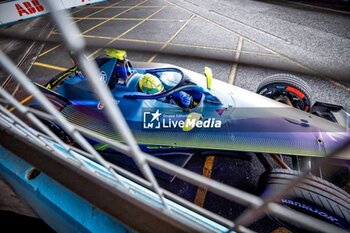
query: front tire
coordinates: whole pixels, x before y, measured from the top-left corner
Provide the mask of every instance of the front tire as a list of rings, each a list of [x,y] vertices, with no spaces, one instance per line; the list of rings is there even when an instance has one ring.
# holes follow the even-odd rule
[[[59,138],[65,143],[70,144],[74,143],[73,142],[72,138],[59,126],[56,124],[50,121],[46,120],[42,120],[45,125]]]
[[[305,181],[293,188],[290,193],[293,194],[286,198],[281,199],[280,203],[285,206],[334,225],[346,230],[350,229],[350,195],[343,190],[329,182],[317,177],[309,175]],[[300,172],[286,169],[274,169],[274,170],[263,173],[259,180],[259,192],[265,194],[275,192],[283,188],[293,179],[300,175]],[[300,226],[293,225],[289,223],[271,216],[274,219],[282,225],[293,232],[308,232]]]
[[[310,86],[301,79],[296,76],[288,74],[275,74],[264,79],[259,85],[256,92],[259,94],[278,101],[291,105],[296,108],[306,111],[308,111],[311,109],[312,101],[312,92]]]

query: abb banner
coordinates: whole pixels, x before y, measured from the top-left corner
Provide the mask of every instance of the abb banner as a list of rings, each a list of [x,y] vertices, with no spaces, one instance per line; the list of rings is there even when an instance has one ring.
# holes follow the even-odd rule
[[[45,4],[44,4],[46,0],[17,0],[13,1],[7,1],[0,4],[0,25],[15,22],[21,20],[30,18],[42,15],[48,13]],[[100,2],[107,0],[54,0],[59,2],[60,9],[64,9]]]

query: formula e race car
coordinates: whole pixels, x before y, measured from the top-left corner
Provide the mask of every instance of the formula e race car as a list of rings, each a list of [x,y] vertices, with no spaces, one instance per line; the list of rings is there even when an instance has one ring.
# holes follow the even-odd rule
[[[245,154],[254,153],[269,171],[260,176],[260,192],[265,193],[285,186],[288,181],[293,179],[300,172],[291,170],[283,161],[281,155],[300,159],[321,158],[350,139],[349,123],[349,114],[340,106],[319,102],[313,102],[311,89],[304,81],[294,76],[286,74],[273,75],[261,82],[256,94],[212,78],[212,71],[207,67],[203,75],[173,65],[163,64],[130,62],[126,57],[126,52],[107,48],[105,57],[96,58],[100,71],[100,79],[108,86],[140,147],[144,151],[182,166],[195,154],[229,155],[233,151]],[[103,113],[104,103],[97,100],[85,77],[77,67],[73,67],[53,78],[45,87],[38,85],[54,105],[68,121],[111,139],[123,142],[122,137],[114,131]],[[306,182],[296,188],[295,196],[280,200],[282,204],[345,229],[350,228],[350,195],[335,185],[314,176],[310,175]],[[145,93],[140,90],[140,81],[147,73],[160,80],[162,87],[156,94]],[[118,152],[91,139],[88,139],[100,153],[108,159],[118,163],[126,158],[119,156],[115,156]],[[62,139],[68,143],[72,143],[72,139],[56,123],[45,120],[45,123]],[[338,155],[342,164],[350,169],[350,151],[348,150]],[[265,157],[269,156],[284,169],[272,169]],[[298,227],[285,222],[279,222],[294,232],[303,232]],[[179,91],[190,97],[190,102],[184,105],[179,95]]]

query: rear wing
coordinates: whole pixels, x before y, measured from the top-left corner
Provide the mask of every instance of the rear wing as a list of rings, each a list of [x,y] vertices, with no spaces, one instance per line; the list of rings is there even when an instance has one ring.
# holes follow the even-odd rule
[[[105,57],[99,57],[95,59],[95,60],[101,72],[101,78],[103,78],[106,83],[109,84],[111,79],[112,74],[115,66],[117,62],[117,59],[113,58]],[[84,76],[82,72],[79,70],[77,66],[74,66],[60,73],[51,79],[45,86],[48,89],[53,89],[53,90],[69,78],[75,75]]]
[[[76,70],[77,72],[77,66],[75,66],[57,75],[48,82],[45,86],[48,89],[53,89],[55,87],[71,74],[75,73]]]

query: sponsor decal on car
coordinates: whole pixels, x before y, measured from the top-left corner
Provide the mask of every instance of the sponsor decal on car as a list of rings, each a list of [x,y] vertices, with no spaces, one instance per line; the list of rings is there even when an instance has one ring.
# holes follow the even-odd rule
[[[333,222],[338,222],[339,220],[339,219],[332,216],[326,213],[325,212],[318,209],[310,206],[306,204],[291,200],[286,199],[282,199],[281,202],[284,204],[295,206],[309,211],[319,215],[323,217],[328,219]]]

